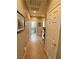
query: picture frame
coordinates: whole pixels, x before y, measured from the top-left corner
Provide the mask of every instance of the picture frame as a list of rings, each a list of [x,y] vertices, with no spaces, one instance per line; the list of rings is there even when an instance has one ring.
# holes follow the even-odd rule
[[[25,26],[25,18],[18,10],[17,12],[17,32],[19,32],[23,30],[24,30]]]
[[[40,27],[43,25],[39,22],[38,25]]]

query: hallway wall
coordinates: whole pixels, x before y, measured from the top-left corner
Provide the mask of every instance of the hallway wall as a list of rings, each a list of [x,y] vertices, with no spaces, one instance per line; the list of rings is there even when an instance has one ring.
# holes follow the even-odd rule
[[[39,18],[41,19],[37,18],[37,35],[40,36],[41,36],[42,33],[41,33],[43,25],[43,20],[44,22],[45,18]]]
[[[51,2],[49,6],[48,7],[47,11],[46,24],[46,33],[45,46],[45,50],[49,58],[50,59],[56,59],[57,51],[59,38],[60,26],[60,16],[61,18],[60,13],[60,1],[58,0],[51,0]],[[56,1],[56,2],[55,3],[55,1]]]
[[[27,16],[30,20],[30,15],[27,8],[26,7],[26,3],[25,2],[27,1],[23,0],[17,0],[17,9],[23,16],[27,18]]]
[[[26,22],[25,29],[24,30],[18,33],[17,34],[17,59],[23,59],[24,53],[25,53],[24,48],[25,47],[26,47],[29,37],[29,31],[28,24],[29,26],[28,22],[30,18],[30,17],[29,13],[24,5],[24,3],[25,5],[24,0],[17,0],[17,9],[25,18],[25,24]]]

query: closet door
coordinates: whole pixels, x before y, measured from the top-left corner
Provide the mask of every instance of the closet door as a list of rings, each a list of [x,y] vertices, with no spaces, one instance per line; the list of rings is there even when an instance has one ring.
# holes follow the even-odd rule
[[[52,22],[51,20],[51,26],[50,24],[51,30],[53,32],[49,32],[51,33],[51,38],[49,39],[51,39],[50,43],[51,41],[51,52],[50,56],[51,54],[51,59],[56,59],[56,55],[58,46],[59,37],[60,25],[60,16],[61,18],[60,13],[60,6],[57,6],[59,7],[55,7],[57,8],[53,10],[52,13],[52,20],[51,18]]]
[[[59,35],[60,27],[60,19],[61,21],[60,16],[61,18],[60,13],[60,6],[57,6],[55,9],[50,12],[47,16],[46,29],[46,50],[49,57],[49,59],[56,59],[56,55],[58,46]]]

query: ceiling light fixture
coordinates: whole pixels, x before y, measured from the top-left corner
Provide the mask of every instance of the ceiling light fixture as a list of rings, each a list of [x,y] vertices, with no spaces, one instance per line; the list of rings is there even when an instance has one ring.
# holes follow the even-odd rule
[[[32,11],[35,13],[36,13],[36,11]]]

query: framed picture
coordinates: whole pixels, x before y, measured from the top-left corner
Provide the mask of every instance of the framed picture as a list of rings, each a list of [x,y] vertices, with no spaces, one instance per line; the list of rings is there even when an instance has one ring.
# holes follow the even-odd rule
[[[39,22],[38,25],[40,27],[43,25]]]
[[[24,30],[25,24],[25,19],[23,15],[18,11],[17,12],[17,32],[19,32],[23,30]]]

